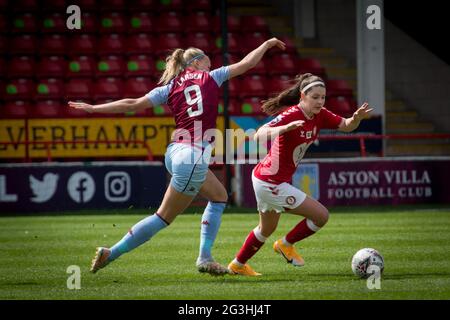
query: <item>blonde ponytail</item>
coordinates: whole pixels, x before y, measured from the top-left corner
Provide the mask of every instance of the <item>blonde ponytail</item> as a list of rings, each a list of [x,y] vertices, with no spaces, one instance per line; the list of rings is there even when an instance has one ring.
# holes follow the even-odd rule
[[[203,51],[197,48],[193,48],[191,47],[186,50],[178,48],[173,51],[171,55],[166,58],[166,66],[164,71],[161,77],[157,83],[165,85],[167,84],[187,67],[186,62],[190,62],[191,63],[197,59],[197,57],[200,58],[204,55]]]

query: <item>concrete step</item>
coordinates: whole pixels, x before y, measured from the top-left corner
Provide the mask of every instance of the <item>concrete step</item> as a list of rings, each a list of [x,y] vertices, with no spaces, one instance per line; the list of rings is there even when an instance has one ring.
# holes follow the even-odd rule
[[[322,57],[324,58],[319,58],[319,60],[322,66],[328,69],[328,68],[337,67],[344,68],[348,67],[348,63],[345,59],[338,57]]]
[[[387,113],[392,111],[394,112],[403,111],[408,111],[406,104],[403,101],[399,100],[391,100],[387,99],[385,105]]]
[[[388,111],[386,114],[386,123],[390,123],[414,122],[417,121],[418,115],[416,111]]]
[[[386,150],[385,155],[388,156],[431,156],[446,155],[450,155],[450,144],[415,144],[413,145],[402,145],[386,146]]]
[[[326,72],[329,78],[334,79],[355,80],[357,77],[356,69],[352,68],[344,67],[332,67],[330,68],[326,68]]]
[[[405,133],[409,134],[418,133],[416,134],[423,133],[434,133],[435,128],[433,124],[428,122],[397,123],[388,123],[390,122],[386,123],[386,132],[391,134],[398,133],[400,134]]]

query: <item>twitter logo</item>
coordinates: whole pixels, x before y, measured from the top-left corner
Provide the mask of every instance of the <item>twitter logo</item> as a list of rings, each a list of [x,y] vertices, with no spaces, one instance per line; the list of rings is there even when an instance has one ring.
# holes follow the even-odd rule
[[[44,175],[42,182],[31,175],[30,176],[30,186],[34,195],[30,200],[36,203],[42,203],[48,201],[55,193],[59,176],[57,174],[49,173]]]

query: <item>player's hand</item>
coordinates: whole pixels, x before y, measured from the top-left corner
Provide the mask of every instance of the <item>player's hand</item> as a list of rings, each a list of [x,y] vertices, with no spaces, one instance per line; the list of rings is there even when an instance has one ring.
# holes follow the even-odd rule
[[[355,111],[353,115],[354,120],[359,121],[369,118],[371,115],[371,111],[373,111],[373,107],[372,109],[366,101],[362,106]]]
[[[86,111],[90,113],[94,112],[94,110],[93,105],[81,102],[75,102],[69,101],[68,103],[69,107],[77,109],[81,109]]]
[[[266,41],[267,44],[269,49],[275,46],[283,50],[285,50],[286,46],[286,44],[278,39],[274,37]]]
[[[295,120],[297,121],[293,121],[286,125],[285,126],[285,132],[287,132],[298,128],[299,127],[303,126],[304,122],[303,120]]]

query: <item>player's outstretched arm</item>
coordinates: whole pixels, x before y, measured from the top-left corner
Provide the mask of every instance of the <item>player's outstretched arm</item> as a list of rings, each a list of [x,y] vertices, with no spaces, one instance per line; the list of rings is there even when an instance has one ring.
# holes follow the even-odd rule
[[[93,105],[81,102],[75,102],[69,101],[68,103],[69,107],[84,110],[90,113],[119,113],[133,111],[137,111],[142,110],[146,108],[150,108],[153,106],[150,100],[145,96],[133,99],[131,98],[123,99],[103,104]]]
[[[266,52],[266,51],[275,46],[285,51],[286,44],[276,38],[272,38],[267,40],[257,48],[252,51],[248,54],[240,61],[236,63],[229,66],[229,70],[230,74],[229,79],[235,77],[244,73],[250,69],[256,66]]]
[[[274,139],[275,137],[284,133],[295,129],[303,125],[304,121],[302,120],[296,120],[284,125],[275,127],[272,127],[266,124],[259,128],[253,137],[255,141],[258,139],[262,137],[269,137],[270,139]]]
[[[346,132],[350,132],[354,130],[359,126],[361,121],[370,117],[370,114],[373,109],[373,107],[372,109],[366,101],[361,107],[356,110],[351,118],[348,118],[344,119],[338,129],[339,131]]]

